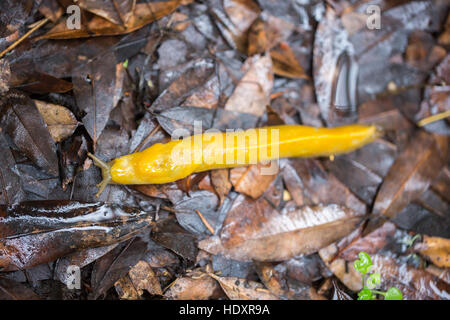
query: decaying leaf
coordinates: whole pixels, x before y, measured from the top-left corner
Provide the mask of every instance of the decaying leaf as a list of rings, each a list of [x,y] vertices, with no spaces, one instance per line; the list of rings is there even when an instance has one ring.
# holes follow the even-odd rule
[[[262,284],[257,282],[239,278],[235,277],[220,277],[214,274],[209,273],[210,276],[216,280],[217,280],[229,299],[234,300],[279,300],[279,298],[268,291]]]
[[[163,295],[169,299],[180,300],[201,300],[216,299],[223,296],[223,292],[218,282],[209,276],[205,273],[197,271],[189,273],[185,276],[177,279],[175,281]]]
[[[20,150],[24,153],[37,165],[52,175],[58,175],[58,163],[55,144],[41,115],[32,100],[22,93],[10,91],[5,100],[2,109],[3,116],[1,119],[1,123],[4,129],[4,132],[8,134]]]
[[[162,295],[162,291],[161,286],[154,272],[148,262],[141,260],[134,266],[133,266],[129,272],[129,277],[134,287],[141,296],[144,290],[153,295]]]
[[[77,120],[71,111],[61,105],[57,105],[37,100],[33,100],[35,104],[42,116],[48,127],[50,134],[55,142],[59,142],[71,136],[78,125],[78,121]]]
[[[225,105],[226,110],[243,112],[253,114],[261,117],[270,101],[270,96],[273,85],[273,78],[272,61],[269,55],[264,56],[256,55],[255,56],[248,58],[243,68],[247,70],[246,74],[242,78]]]
[[[277,211],[264,199],[253,201],[240,197],[235,203],[225,219],[220,236],[211,237],[200,242],[199,247],[204,250],[214,254],[220,253],[225,256],[236,260],[245,261],[255,260],[260,261],[276,261],[288,259],[295,256],[314,252],[351,232],[362,220],[363,214],[335,205],[310,207],[306,206],[299,209]]]
[[[444,165],[447,157],[448,141],[446,137],[429,134],[421,130],[415,135],[406,148],[396,159],[389,171],[377,195],[373,209],[374,217],[370,220],[366,230],[366,234],[373,230],[387,219],[392,218],[397,214],[412,201],[420,196],[437,176]]]
[[[36,201],[8,207],[0,206],[0,268],[4,271],[9,271],[27,268],[40,264],[48,262],[82,249],[109,245],[129,238],[152,223],[152,215],[146,212],[126,207],[96,203],[82,203],[74,201]]]
[[[87,22],[82,24],[80,29],[70,29],[66,23],[65,19],[55,26],[44,35],[37,37],[36,40],[47,39],[68,39],[89,37],[96,36],[117,35],[129,33],[138,29],[173,12],[180,4],[181,1],[177,0],[172,1],[141,3],[136,4],[133,15],[130,17],[126,26],[116,24],[99,16],[95,16]]]
[[[414,251],[418,252],[434,263],[437,266],[443,268],[450,268],[450,240],[448,239],[437,237],[431,237],[424,235],[423,237],[423,241],[418,243],[414,247]]]

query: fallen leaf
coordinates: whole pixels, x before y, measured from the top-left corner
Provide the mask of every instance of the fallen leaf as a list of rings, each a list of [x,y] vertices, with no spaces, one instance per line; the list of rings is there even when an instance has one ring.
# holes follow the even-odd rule
[[[55,144],[42,117],[32,100],[22,93],[10,91],[5,100],[2,111],[4,113],[1,122],[5,131],[11,138],[19,149],[24,153],[38,166],[47,172],[52,175],[57,175],[59,170]]]
[[[272,162],[267,165],[261,164],[251,165],[247,167],[237,167],[230,170],[230,180],[234,187],[236,191],[242,193],[251,197],[255,199],[259,198],[267,189],[277,176],[279,171],[278,165],[276,162]],[[262,170],[270,168],[270,172],[276,172],[273,174],[265,174]]]
[[[116,64],[116,58],[114,53],[109,52],[101,56],[101,59],[96,59],[92,62],[82,65],[73,76],[74,92],[78,107],[86,113],[82,120],[85,127],[94,142],[94,150],[95,150],[98,139],[105,127],[109,119],[111,112],[118,102],[122,95],[122,86],[125,72],[122,64]]]
[[[175,281],[165,293],[164,296],[169,299],[178,300],[205,300],[216,299],[224,295],[219,283],[204,273],[195,272],[197,273],[189,273],[185,276],[176,279]]]
[[[272,61],[269,55],[264,56],[256,55],[247,59],[243,68],[247,69],[247,71],[241,79],[239,83],[225,105],[225,110],[249,113],[258,116],[262,116],[266,110],[266,106],[270,104],[270,96],[273,86],[273,78]]]
[[[437,176],[444,165],[447,155],[448,141],[446,137],[429,134],[423,131],[419,131],[410,142],[404,151],[400,153],[391,167],[376,197],[373,209],[373,215],[367,226],[365,233],[372,231],[386,220],[394,217],[412,201],[416,199],[428,188],[431,183]]]
[[[316,251],[351,232],[361,221],[364,215],[336,205],[309,207],[278,212],[264,199],[253,201],[248,200],[241,196],[235,203],[225,219],[220,235],[208,238],[199,242],[199,248],[214,254],[221,254],[229,258],[241,261],[255,260],[260,261],[276,261],[285,260],[301,254],[308,254]]]
[[[163,295],[162,291],[161,286],[154,272],[148,262],[141,260],[135,265],[130,270],[128,275],[132,283],[134,288],[138,291],[139,295],[142,295],[144,289],[145,290],[152,295]]]
[[[20,177],[17,171],[16,167],[16,163],[5,136],[0,128],[0,150],[2,150],[0,157],[0,204],[4,204],[11,205],[19,202],[24,199],[24,192]]]
[[[44,102],[45,101],[33,100],[35,104],[42,116],[48,127],[50,134],[55,142],[59,142],[67,138],[73,134],[78,125],[78,121],[77,120],[71,111],[63,106]]]
[[[419,253],[426,258],[431,261],[437,266],[443,268],[450,268],[450,239],[448,239],[437,237],[431,237],[424,235],[423,237],[423,241],[415,244],[414,247],[414,251]]]
[[[114,285],[118,280],[127,275],[132,266],[136,265],[147,249],[147,245],[141,237],[135,237],[123,242],[96,261],[93,268],[91,278],[91,285],[93,290],[90,294],[91,298],[96,299]],[[125,295],[133,296],[133,291],[125,288]],[[127,285],[127,280],[125,280],[125,285]],[[130,280],[129,284],[133,285]]]
[[[209,275],[213,278],[218,281],[220,285],[230,300],[279,300],[279,298],[268,291],[262,284],[254,281],[250,281],[245,279],[241,279],[236,277],[220,277],[214,274],[210,273]]]
[[[25,284],[1,277],[0,278],[0,299],[5,300],[38,300],[42,299],[31,289],[31,287]]]
[[[309,79],[303,68],[298,61],[295,56],[290,46],[287,43],[283,42],[271,50],[270,53],[273,63],[273,70],[276,75],[282,76],[290,78],[298,78]]]
[[[7,271],[29,268],[39,264],[48,262],[82,249],[110,245],[129,238],[152,223],[152,218],[149,213],[127,207],[121,207],[117,205],[94,203],[82,203],[74,201],[32,201],[9,207],[0,205],[0,270]]]
[[[48,39],[70,39],[97,36],[101,36],[127,34],[143,27],[148,24],[161,18],[173,12],[180,4],[180,0],[176,0],[172,1],[140,3],[135,5],[134,13],[129,19],[127,26],[118,25],[107,20],[99,16],[94,16],[88,21],[84,23],[85,19],[82,19],[83,22],[80,29],[69,29],[65,20],[65,19],[55,26],[45,34],[35,38],[35,40]]]

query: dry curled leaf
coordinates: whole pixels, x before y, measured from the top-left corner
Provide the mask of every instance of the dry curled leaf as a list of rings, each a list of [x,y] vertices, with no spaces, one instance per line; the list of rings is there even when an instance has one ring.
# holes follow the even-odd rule
[[[450,268],[450,239],[448,239],[437,237],[431,237],[424,235],[422,242],[418,243],[414,246],[414,251],[419,253],[431,261],[437,266],[443,268]]]
[[[33,100],[35,104],[42,116],[48,127],[50,134],[55,142],[59,142],[71,136],[77,127],[79,123],[71,111],[63,106],[44,102],[45,101]]]

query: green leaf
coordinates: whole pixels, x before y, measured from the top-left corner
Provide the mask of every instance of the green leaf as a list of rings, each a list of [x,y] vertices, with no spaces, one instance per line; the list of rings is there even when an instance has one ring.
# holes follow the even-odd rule
[[[374,295],[370,289],[367,288],[363,288],[358,294],[358,300],[374,300],[376,296]]]
[[[128,59],[126,59],[123,63],[123,67],[126,68],[128,67]]]
[[[359,256],[360,259],[355,261],[354,264],[354,269],[363,274],[367,273],[369,269],[372,265],[371,259],[369,255],[368,254],[364,252],[360,252],[358,256]]]
[[[374,289],[375,287],[381,283],[381,277],[380,273],[373,273],[375,274],[371,274],[369,278],[367,279],[367,283],[366,283],[368,288],[370,289]]]
[[[385,296],[385,300],[401,300],[403,299],[402,292],[398,289],[396,287],[392,287],[386,292]]]

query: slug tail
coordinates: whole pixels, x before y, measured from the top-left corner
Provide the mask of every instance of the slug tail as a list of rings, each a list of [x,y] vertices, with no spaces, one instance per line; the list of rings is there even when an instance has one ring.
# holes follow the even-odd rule
[[[94,155],[88,152],[88,156],[93,160],[95,165],[99,167],[102,171],[102,175],[103,179],[102,180],[97,186],[99,189],[97,193],[96,194],[97,199],[104,190],[107,185],[111,183],[112,179],[111,172],[110,174],[111,165],[101,160]]]

